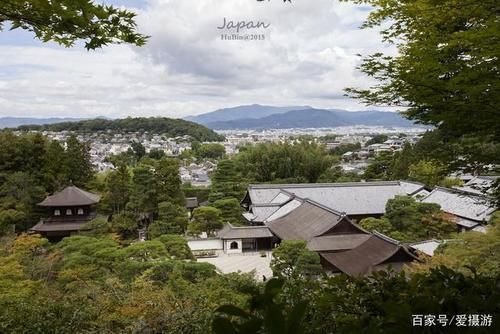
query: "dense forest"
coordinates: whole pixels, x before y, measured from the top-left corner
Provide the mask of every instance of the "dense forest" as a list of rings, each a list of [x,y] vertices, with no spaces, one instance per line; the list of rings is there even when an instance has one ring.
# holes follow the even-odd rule
[[[129,118],[112,120],[100,118],[75,122],[66,122],[44,125],[31,125],[21,126],[17,129],[24,131],[30,130],[47,131],[63,131],[86,132],[109,131],[117,133],[138,132],[147,132],[157,134],[161,134],[169,137],[188,136],[199,141],[219,141],[223,140],[223,136],[218,135],[213,131],[201,125],[188,121],[162,117],[137,118],[127,117]]]

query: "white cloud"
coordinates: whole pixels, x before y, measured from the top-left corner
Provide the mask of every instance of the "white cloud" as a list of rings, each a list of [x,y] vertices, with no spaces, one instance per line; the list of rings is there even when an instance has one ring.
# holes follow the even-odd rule
[[[291,4],[276,0],[260,2],[253,0],[150,0],[145,8],[139,9],[138,21],[140,31],[152,37],[142,49],[125,45],[110,46],[94,52],[88,52],[80,48],[68,49],[37,44],[33,46],[13,43],[0,44],[0,116],[97,116],[160,115],[177,117],[206,112],[222,107],[253,103],[280,105],[310,105],[327,108],[364,109],[358,102],[342,96],[344,87],[366,85],[369,81],[354,68],[360,63],[356,53],[369,53],[381,48],[380,39],[376,31],[357,29],[368,12],[366,8],[329,0],[296,0]],[[220,39],[221,30],[215,28],[221,25],[224,17],[228,20],[263,21],[271,24],[269,29],[255,31],[266,35],[265,41],[224,41]]]

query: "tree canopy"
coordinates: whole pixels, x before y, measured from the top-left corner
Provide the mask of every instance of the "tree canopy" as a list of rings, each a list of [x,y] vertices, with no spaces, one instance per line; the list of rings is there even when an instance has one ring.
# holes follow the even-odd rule
[[[91,50],[110,44],[127,43],[141,46],[146,43],[148,37],[136,32],[135,13],[129,10],[116,8],[110,5],[97,4],[92,0],[51,0],[8,0],[0,2],[0,31],[6,23],[10,23],[10,30],[20,28],[34,33],[35,37],[44,42],[53,41],[70,48],[78,41],[84,41],[86,49]]]
[[[436,126],[447,142],[470,141],[496,147],[497,154],[486,157],[484,153],[469,147],[461,165],[479,162],[488,163],[498,162],[498,148],[500,140],[500,126],[499,61],[500,47],[499,38],[498,3],[494,0],[479,1],[471,0],[458,1],[454,0],[422,0],[410,1],[388,0],[346,0],[359,4],[367,4],[374,8],[362,28],[380,27],[383,41],[396,46],[398,50],[397,55],[377,53],[364,57],[360,70],[378,82],[369,89],[347,89],[352,96],[372,105],[385,105],[402,107],[406,116],[421,123]]]

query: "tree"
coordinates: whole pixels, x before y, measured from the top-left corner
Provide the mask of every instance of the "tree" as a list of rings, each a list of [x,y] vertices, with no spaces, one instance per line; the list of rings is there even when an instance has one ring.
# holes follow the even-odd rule
[[[223,227],[223,224],[221,220],[221,213],[219,209],[208,206],[200,207],[193,210],[192,220],[188,227],[188,231],[193,235],[198,235],[204,232],[211,236],[214,232]]]
[[[371,180],[391,180],[392,178],[391,167],[393,159],[393,155],[387,152],[383,152],[378,155],[375,158],[367,167],[364,172],[364,178]]]
[[[115,8],[111,6],[102,4],[95,4],[90,0],[77,1],[67,0],[48,1],[20,0],[11,0],[0,3],[0,31],[4,22],[10,22],[12,29],[20,28],[33,32],[36,37],[44,42],[54,41],[67,47],[73,46],[75,42],[81,40],[85,42],[85,48],[89,50],[99,48],[108,44],[117,43],[130,43],[140,46],[145,44],[147,37],[136,32],[136,24],[134,20],[136,14],[128,10]]]
[[[344,154],[344,153],[357,151],[361,149],[361,145],[358,141],[357,143],[347,143],[341,144],[338,146],[330,150],[330,154],[334,155],[338,155],[340,156]]]
[[[70,180],[74,185],[82,187],[94,177],[94,169],[90,157],[90,147],[89,143],[83,143],[79,142],[75,135],[71,135],[66,142],[66,149],[64,159],[65,172],[67,176],[71,178]]]
[[[496,14],[497,2],[492,0],[478,2],[470,0],[466,1],[445,0],[441,1],[420,0],[403,2],[396,0],[351,0],[355,3],[371,5],[374,9],[362,27],[367,28],[381,26],[381,34],[384,41],[397,46],[398,50],[397,55],[386,55],[377,53],[364,57],[360,70],[378,82],[368,90],[358,89],[348,89],[352,96],[360,99],[368,104],[398,106],[407,108],[404,114],[408,118],[437,127],[449,143],[472,139],[477,142],[498,148],[500,133],[500,113],[498,109],[500,96],[494,87],[498,87],[500,78],[498,70],[498,22]],[[484,165],[498,161],[498,155],[486,155],[480,150],[469,149],[461,162],[462,166],[481,161]]]
[[[137,218],[132,213],[128,212],[123,212],[113,216],[112,223],[112,231],[119,233],[122,237],[126,239],[131,238],[135,238],[137,235],[138,225]]]
[[[500,275],[500,259],[498,255],[500,248],[500,224],[488,227],[486,233],[477,232],[471,231],[458,234],[455,238],[441,245],[434,253],[432,257],[423,258],[425,262],[412,265],[411,271],[419,271],[417,272],[427,271],[431,268],[435,268],[443,265],[447,267],[461,272],[467,275],[474,275],[477,273],[493,277]]]
[[[146,166],[138,166],[132,170],[132,181],[130,191],[130,198],[128,203],[126,209],[132,212],[138,216],[142,216],[149,221],[157,211],[158,199],[158,185],[154,174],[151,168]]]
[[[218,162],[217,167],[211,177],[212,184],[209,199],[210,201],[214,202],[221,199],[234,198],[240,199],[243,196],[244,190],[241,178],[237,170],[236,161],[226,159]]]
[[[241,206],[239,201],[235,198],[231,198],[227,199],[221,199],[214,202],[213,206],[221,211],[221,218],[224,222],[228,222],[234,225],[243,225],[244,220],[242,216],[243,210]]]
[[[158,185],[158,195],[159,201],[170,201],[178,205],[185,205],[185,199],[184,194],[182,190],[182,182],[180,177],[179,168],[179,160],[173,159],[164,158],[157,163],[155,167],[155,175]]]
[[[410,180],[418,181],[432,188],[443,181],[446,175],[446,171],[444,167],[439,164],[438,162],[434,161],[421,160],[418,163],[410,165],[408,169],[409,171],[409,175]]]
[[[369,218],[365,218],[360,221],[360,226],[365,229],[369,231],[377,231],[384,234],[388,235],[393,232],[394,232],[394,229],[391,223],[388,219],[384,218],[380,218],[367,217]]]
[[[138,161],[146,155],[146,150],[144,146],[139,142],[134,141],[134,142],[131,143],[131,147],[132,151],[135,156],[137,161]]]
[[[224,157],[225,153],[225,148],[223,145],[216,143],[209,143],[207,144],[195,145],[194,154],[198,159],[220,159]]]
[[[155,238],[160,236],[164,234],[181,234],[185,232],[188,225],[188,218],[186,209],[183,207],[170,202],[162,202],[158,204],[158,218],[154,222],[149,225],[148,230],[148,234],[150,238]]]
[[[273,257],[270,264],[274,276],[285,278],[290,278],[300,276],[307,276],[319,274],[322,269],[320,263],[319,255],[317,253],[309,251],[307,248],[307,242],[302,240],[285,240],[275,249],[273,251]]]
[[[35,178],[25,172],[16,172],[7,176],[4,183],[0,185],[0,224],[4,226],[1,230],[7,231],[15,226],[17,231],[24,231],[31,227],[40,217],[40,213],[35,204],[43,199],[44,195],[44,191],[42,187],[38,186]]]
[[[370,139],[365,143],[365,146],[369,146],[373,144],[379,144],[383,143],[388,140],[388,136],[384,134],[378,134],[376,135]]]
[[[452,218],[440,210],[440,205],[433,203],[427,203],[417,202],[413,197],[407,196],[397,196],[386,203],[386,212],[383,218],[389,220],[393,231],[388,235],[394,238],[403,241],[416,241],[434,238],[443,239],[448,237],[451,233],[456,232],[456,226]]]
[[[179,259],[183,260],[184,259],[194,259],[190,249],[186,241],[182,236],[178,235],[165,234],[155,239],[159,241],[164,245],[167,252],[171,258]]]
[[[130,179],[130,175],[127,167],[123,164],[120,164],[117,169],[109,173],[109,174],[106,178],[106,192],[105,196],[104,201],[109,203],[110,206],[113,213],[119,213],[124,210],[129,199]]]

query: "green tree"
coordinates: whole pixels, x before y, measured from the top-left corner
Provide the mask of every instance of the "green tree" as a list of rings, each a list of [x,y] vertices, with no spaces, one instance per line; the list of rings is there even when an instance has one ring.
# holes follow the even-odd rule
[[[85,49],[95,49],[113,43],[130,43],[140,46],[145,44],[147,37],[136,32],[135,13],[124,9],[118,9],[109,5],[95,4],[90,0],[77,1],[67,0],[50,1],[18,0],[10,0],[0,3],[0,31],[4,22],[9,22],[12,29],[20,28],[33,32],[36,38],[44,42],[54,41],[67,47],[73,46],[75,42],[80,40],[85,41]]]
[[[230,198],[236,198],[238,199],[242,197],[244,193],[244,189],[242,179],[237,170],[237,166],[235,161],[226,159],[218,162],[217,167],[211,177],[211,191],[208,199],[213,202],[221,199]]]
[[[224,157],[225,153],[225,148],[223,145],[215,143],[206,143],[208,144],[195,145],[194,154],[198,159],[220,159]]]
[[[307,242],[302,240],[284,240],[278,247],[273,250],[273,257],[270,265],[274,276],[285,278],[289,278],[306,275],[307,276],[319,274],[322,269],[320,263],[319,255],[317,253],[309,251],[307,248]]]
[[[112,221],[112,230],[117,233],[119,233],[122,237],[126,239],[131,238],[135,238],[137,235],[137,231],[139,227],[138,224],[137,219],[135,215],[129,212],[123,212],[113,216]]]
[[[132,212],[138,216],[142,216],[149,221],[157,211],[158,201],[158,187],[157,180],[151,168],[147,166],[139,166],[133,169],[132,174],[133,173],[130,191],[130,197],[126,207],[127,210]]]
[[[244,221],[242,214],[244,210],[241,206],[239,201],[235,198],[231,198],[227,199],[222,199],[215,201],[212,205],[216,208],[220,210],[221,214],[221,218],[223,222],[228,222],[234,225],[243,225]]]
[[[164,245],[166,250],[170,257],[177,259],[194,259],[194,258],[188,245],[186,239],[179,235],[165,234],[155,239],[159,241]]]
[[[138,161],[146,155],[146,149],[142,144],[142,143],[134,141],[134,142],[131,143],[130,147],[137,161]]]
[[[486,146],[498,146],[500,135],[500,115],[498,108],[500,96],[497,89],[492,89],[499,86],[498,63],[499,46],[498,39],[498,22],[496,14],[497,2],[492,0],[482,1],[460,1],[450,0],[436,1],[422,0],[401,2],[397,0],[352,0],[351,2],[368,5],[374,8],[363,26],[364,28],[381,27],[381,34],[384,42],[396,45],[398,52],[394,55],[376,53],[365,57],[360,68],[365,74],[376,79],[377,83],[368,90],[348,89],[351,94],[369,104],[399,106],[407,108],[404,114],[409,118],[425,124],[433,125],[442,133],[448,143],[455,143],[469,139]],[[498,162],[498,155],[484,154],[485,150],[478,150],[471,147],[462,157],[461,165],[466,166],[480,161],[484,164]]]
[[[111,172],[107,175],[105,183],[106,191],[105,195],[103,200],[109,204],[113,213],[119,213],[124,210],[129,199],[129,194],[130,184],[131,178],[127,167],[123,164],[120,164],[117,169]]]
[[[66,149],[64,159],[65,173],[70,177],[73,184],[82,187],[92,179],[94,175],[94,170],[90,158],[90,147],[89,143],[85,143],[79,142],[75,135],[71,135],[66,142]]]
[[[374,158],[374,159],[367,167],[364,172],[364,178],[371,180],[391,180],[392,178],[391,166],[393,161],[393,157],[392,153],[382,152]]]
[[[391,223],[388,219],[384,218],[379,218],[367,217],[369,218],[365,218],[360,221],[360,226],[365,229],[369,231],[377,231],[384,234],[388,235],[393,232],[394,232],[394,229]]]
[[[179,172],[179,160],[175,159],[170,159],[166,158],[161,160],[156,164],[155,169],[155,175],[158,185],[158,197],[159,201],[170,201],[178,205],[185,205],[185,199],[184,194],[182,190],[182,183]]]
[[[160,236],[164,234],[181,234],[185,232],[188,225],[188,218],[186,209],[183,207],[170,202],[162,202],[158,204],[158,218],[154,222],[149,225],[148,230],[148,234],[150,238],[155,238]]]
[[[429,187],[433,187],[437,185],[442,182],[445,178],[446,172],[445,168],[435,161],[430,161],[422,160],[417,163],[410,165],[408,169],[409,171],[408,175],[411,180],[417,181],[423,183]]]
[[[458,234],[454,239],[443,244],[437,249],[432,257],[424,258],[424,262],[413,265],[410,271],[416,271],[420,272],[441,266],[445,266],[461,272],[467,275],[473,275],[477,273],[493,277],[500,275],[500,260],[498,256],[500,249],[500,225],[488,226],[486,233],[476,232],[472,231]]]
[[[208,206],[200,207],[193,210],[192,220],[188,227],[188,232],[193,235],[198,235],[205,231],[209,235],[213,235],[214,232],[222,228],[223,224],[221,218],[221,213],[219,209]]]
[[[369,140],[365,143],[365,146],[369,146],[373,144],[379,144],[383,143],[388,140],[388,136],[384,134],[378,134],[374,136]]]

